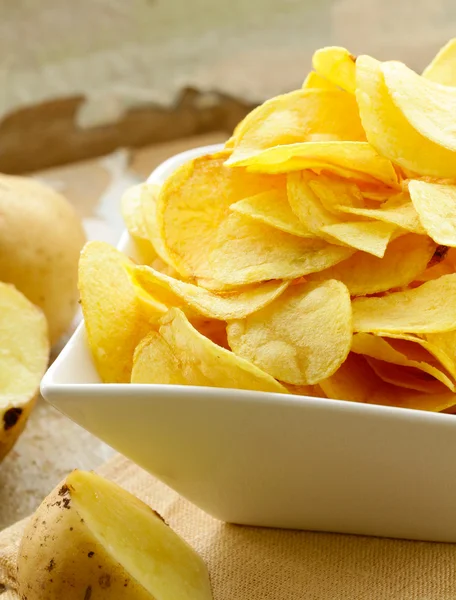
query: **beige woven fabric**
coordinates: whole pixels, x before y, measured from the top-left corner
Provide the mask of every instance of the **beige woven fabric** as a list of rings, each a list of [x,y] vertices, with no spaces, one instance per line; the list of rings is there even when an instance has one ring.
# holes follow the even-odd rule
[[[208,516],[161,483],[122,457],[117,457],[100,469],[100,473],[112,479],[145,501],[162,514],[171,527],[185,538],[204,558],[209,568],[215,600],[453,600],[456,596],[456,545],[412,542],[331,534],[250,528],[224,524]],[[0,596],[0,600],[17,600],[16,561],[18,542],[25,522],[21,522],[0,534],[0,583],[7,586],[8,591]]]

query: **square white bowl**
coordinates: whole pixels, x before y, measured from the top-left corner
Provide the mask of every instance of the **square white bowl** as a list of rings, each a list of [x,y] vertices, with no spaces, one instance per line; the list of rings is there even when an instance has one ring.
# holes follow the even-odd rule
[[[350,533],[425,540],[456,542],[456,416],[340,401],[236,390],[160,385],[102,384],[94,367],[82,323],[43,379],[41,389],[43,396],[60,411],[167,484],[206,512],[224,521],[241,524]],[[160,165],[151,175],[150,182],[161,183],[178,166],[190,158],[220,149],[219,145],[199,148],[180,154]],[[134,254],[134,246],[125,232],[118,247],[129,255]]]

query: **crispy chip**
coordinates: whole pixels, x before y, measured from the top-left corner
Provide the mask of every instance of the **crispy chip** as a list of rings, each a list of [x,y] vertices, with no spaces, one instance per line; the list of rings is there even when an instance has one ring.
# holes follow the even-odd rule
[[[299,238],[260,223],[236,213],[232,213],[220,227],[218,239],[210,258],[211,271],[213,279],[229,285],[242,285],[274,279],[292,279],[325,269],[347,258],[353,253],[352,249],[328,244],[323,240]]]
[[[423,77],[438,83],[449,86],[456,86],[456,38],[453,38],[444,46],[440,50],[433,60],[423,72]]]
[[[342,281],[348,288],[352,296],[356,296],[368,294],[373,294],[408,285],[413,281],[425,270],[435,251],[435,245],[428,237],[409,234],[401,237],[391,242],[387,248],[383,258],[379,258],[367,253],[359,252],[355,253],[351,257],[328,269],[310,276],[311,280],[321,280],[333,278]]]
[[[121,200],[121,210],[122,216],[129,233],[135,244],[142,261],[146,263],[150,263],[156,258],[157,254],[150,240],[146,226],[141,204],[142,185],[137,185],[127,189]]]
[[[357,402],[368,403],[438,412],[448,409],[456,404],[456,395],[452,392],[445,392],[441,394],[431,394],[402,389],[385,382],[378,377],[362,356],[351,353],[336,373],[319,384],[328,397],[340,400],[349,400]]]
[[[235,161],[234,154],[226,164],[233,166],[246,166],[250,172],[277,174],[306,169],[314,169],[326,170],[343,176],[348,173],[356,180],[365,180],[369,182],[379,181],[393,187],[399,188],[397,175],[390,160],[379,155],[370,144],[365,142],[341,141],[327,141],[325,142],[311,142],[290,144],[285,146],[278,146],[261,151],[248,157]]]
[[[345,222],[322,227],[321,231],[334,239],[334,243],[340,242],[346,245],[381,258],[384,255],[389,242],[393,234],[397,230],[395,226],[387,223],[377,222]]]
[[[317,89],[334,90],[338,90],[339,88],[328,80],[323,77],[315,72],[316,71],[311,71],[307,76],[302,86],[303,89]]]
[[[339,218],[325,208],[310,187],[312,176],[306,172],[294,172],[287,175],[287,189],[289,204],[292,210],[302,224],[312,233],[317,236],[321,236],[321,228],[326,225],[332,225],[340,222]]]
[[[403,229],[414,233],[425,234],[426,232],[422,225],[418,214],[412,202],[406,194],[401,193],[391,198],[385,202],[378,208],[364,208],[352,207],[345,205],[340,205],[336,208],[341,212],[369,218],[373,219],[401,227]]]
[[[456,153],[429,140],[414,129],[394,103],[386,86],[381,67],[381,63],[368,56],[359,56],[356,62],[357,84],[356,96],[364,129],[368,140],[380,154],[399,165],[416,173],[438,177],[454,177],[456,170]]]
[[[289,282],[273,281],[267,282],[244,291],[237,291],[225,296],[218,295],[195,285],[174,279],[147,266],[136,266],[131,269],[132,278],[149,294],[168,307],[178,307],[185,311],[187,307],[191,309],[190,314],[195,313],[209,318],[224,320],[242,318],[266,306],[284,292]]]
[[[333,46],[320,49],[315,52],[312,59],[313,66],[316,72],[331,82],[335,85],[340,87],[348,92],[354,93],[356,88],[356,58],[346,49],[342,47],[337,47]]]
[[[323,391],[319,385],[307,386],[297,386],[290,384],[284,384],[287,390],[292,394],[300,396],[313,397],[320,398],[322,399],[326,397]]]
[[[415,368],[402,366],[379,360],[367,357],[366,360],[376,374],[385,382],[390,383],[399,387],[426,393],[431,394],[436,394],[443,393],[449,389],[441,382],[433,378],[429,375]]]
[[[395,61],[389,61],[382,64],[381,68],[386,86],[393,102],[413,128],[425,138],[444,148],[456,152],[456,131],[454,125],[454,117],[456,106],[456,89],[438,84],[419,75],[402,63]]]
[[[376,335],[361,333],[353,335],[351,351],[375,359],[380,362],[384,362],[421,371],[429,375],[443,384],[454,393],[455,389],[455,384],[443,370],[425,360],[414,360],[393,346],[390,341]],[[432,388],[432,384],[436,383],[428,378],[424,380],[425,385],[423,385],[423,380],[416,376],[416,374],[409,371],[403,372],[404,378],[403,384],[400,381],[401,369],[388,371],[383,365],[373,364],[370,363],[374,370],[382,379],[403,387],[409,387],[423,391],[432,392],[442,391],[437,387]],[[399,382],[392,379],[399,375]],[[384,376],[384,374],[389,373],[389,380]],[[428,359],[433,357],[426,352]],[[421,385],[421,387],[410,387],[413,385]],[[425,351],[420,346],[420,350]],[[414,379],[418,379],[417,383]]]
[[[152,384],[156,383],[165,384],[184,385],[187,383],[185,377],[181,371],[179,363],[171,348],[158,332],[152,331],[139,343],[134,352],[133,365],[131,376],[131,383],[138,384]]]
[[[444,185],[416,180],[411,180],[408,185],[411,199],[422,224],[429,236],[438,244],[455,247],[456,245],[456,186],[452,185]]]
[[[227,153],[217,155],[200,157],[185,164],[171,175],[161,189],[157,205],[157,220],[159,233],[167,252],[170,256],[175,267],[183,277],[192,277],[211,278],[212,274],[208,264],[208,256],[217,236],[218,227],[229,211],[230,205],[245,197],[249,197],[266,190],[284,186],[283,178],[264,175],[249,174],[239,169],[229,169],[223,166]]]
[[[349,180],[334,176],[330,177],[322,174],[318,176],[309,178],[308,182],[311,189],[318,198],[325,209],[336,214],[340,213],[339,206],[350,207],[364,207],[364,203],[363,196],[358,186],[353,182]]]
[[[133,283],[128,273],[128,268],[134,264],[124,255],[106,243],[93,241],[87,244],[82,251],[79,266],[79,289],[89,344],[98,372],[105,383],[125,383],[130,381],[134,349],[139,342],[152,328],[167,308],[151,297],[138,286]]]
[[[306,283],[290,287],[283,295],[265,308],[243,319],[230,322],[227,328],[229,344],[235,353],[248,360],[279,380],[293,385],[310,385],[315,384],[333,374],[340,366],[346,358],[350,349],[352,334],[351,309],[350,297],[347,289],[341,282],[330,280],[321,283],[313,284]]]
[[[233,154],[227,161],[227,165],[237,165],[265,150],[280,146],[312,141],[349,140],[361,141],[366,139],[361,123],[356,102],[353,96],[341,90],[313,89],[301,89],[271,99],[250,113],[236,131]],[[343,119],[338,118],[340,114],[344,115]]]
[[[213,319],[193,319],[192,324],[199,333],[208,338],[214,343],[228,350],[230,350],[227,337],[226,327],[227,325],[225,321]]]
[[[269,375],[254,365],[231,352],[215,344],[210,340],[199,333],[189,322],[182,311],[173,307],[163,319],[159,331],[160,335],[168,345],[178,364],[180,372],[188,385],[243,389],[269,392],[288,393],[286,388]],[[162,383],[160,372],[157,368],[153,367],[153,375],[161,378],[154,383]],[[154,351],[152,359],[157,355]]]
[[[353,324],[355,332],[375,332],[382,331],[391,332],[432,333],[448,331],[456,329],[456,274],[451,274],[425,283],[415,289],[392,293],[383,297],[357,298],[353,301]]]
[[[246,216],[291,234],[301,237],[314,237],[307,227],[303,225],[291,209],[287,196],[286,189],[263,192],[252,197],[241,200],[231,206],[230,210],[235,211]]]

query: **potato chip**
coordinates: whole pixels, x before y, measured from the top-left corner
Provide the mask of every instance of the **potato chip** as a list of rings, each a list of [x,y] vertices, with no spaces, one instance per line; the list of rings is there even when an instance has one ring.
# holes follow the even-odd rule
[[[443,85],[452,86],[456,86],[456,38],[453,38],[444,46],[440,50],[433,60],[423,72],[423,77]]]
[[[334,239],[334,243],[341,243],[381,258],[383,257],[389,242],[393,234],[397,230],[396,226],[387,223],[377,222],[344,222],[321,227],[321,231]]]
[[[320,49],[315,52],[312,59],[313,66],[316,72],[331,82],[335,85],[340,87],[348,92],[354,93],[356,88],[356,58],[346,49],[342,47],[337,47],[333,46]]]
[[[319,89],[334,90],[338,90],[339,88],[328,80],[323,77],[315,72],[316,71],[311,71],[307,76],[302,86],[303,89]]]
[[[139,342],[153,327],[168,308],[152,298],[131,280],[128,270],[133,264],[127,257],[105,242],[88,242],[82,251],[79,266],[79,289],[89,344],[99,375],[105,383],[125,383],[130,381],[134,349]]]
[[[162,187],[157,204],[157,221],[160,237],[177,271],[184,277],[213,277],[208,264],[208,256],[217,236],[218,227],[229,211],[229,206],[243,198],[252,196],[263,191],[283,187],[285,181],[281,178],[264,175],[249,174],[240,169],[229,169],[223,166],[227,153],[221,153],[216,155],[197,158],[187,163],[175,171],[168,179]]]
[[[141,202],[142,185],[136,185],[126,190],[121,200],[121,210],[122,216],[129,233],[133,240],[136,246],[142,261],[146,263],[150,263],[156,258],[157,254],[149,238],[142,209]]]
[[[353,249],[328,244],[324,240],[299,238],[260,223],[236,213],[231,213],[220,227],[217,241],[210,258],[211,271],[213,279],[229,285],[242,285],[275,279],[292,279],[325,269],[347,258],[353,253]]]
[[[165,384],[184,385],[187,383],[185,378],[181,371],[179,363],[171,348],[158,332],[152,331],[139,343],[135,350],[133,360],[133,366],[131,376],[131,383],[136,384],[152,384],[156,383]]]
[[[452,330],[452,331],[433,333],[427,333],[422,336],[426,344],[429,345],[429,351],[436,356],[452,375],[452,376],[456,378],[456,331]]]
[[[145,290],[150,295],[168,307],[178,307],[185,311],[190,307],[192,313],[214,319],[228,320],[242,318],[264,307],[283,293],[288,286],[288,282],[270,281],[243,291],[237,291],[225,296],[218,295],[190,283],[183,282],[156,271],[146,266],[135,266],[130,270],[133,280]]]
[[[411,200],[423,226],[429,236],[438,244],[455,247],[456,245],[456,186],[452,185],[444,185],[416,180],[412,180],[408,184]]]
[[[217,345],[199,333],[189,322],[182,311],[173,307],[163,319],[159,331],[162,338],[169,346],[178,363],[180,372],[188,385],[218,387],[284,393],[289,393],[278,381],[249,362],[237,356],[232,352]],[[160,379],[155,383],[161,383]]]
[[[345,205],[339,205],[337,208],[340,212],[365,217],[398,226],[405,230],[420,234],[425,234],[426,232],[422,225],[418,214],[413,204],[407,195],[402,193],[391,198],[385,202],[378,208],[364,208],[352,207]]]
[[[284,384],[287,390],[292,394],[300,396],[313,397],[322,399],[326,397],[323,391],[319,385],[305,386],[297,386],[290,384]]]
[[[453,392],[455,391],[455,384],[445,372],[445,371],[424,360],[413,360],[389,343],[390,340],[386,340],[376,335],[361,333],[353,335],[351,351],[375,359],[380,362],[384,362],[421,371],[427,374],[433,378],[432,380],[426,379],[424,387],[422,379],[411,371],[403,372],[404,378],[403,383],[392,380],[398,375],[400,381],[401,369],[388,371],[381,365],[375,365],[370,363],[376,373],[383,379],[400,386],[430,392],[442,391],[428,383],[435,384],[434,379],[440,382]],[[382,374],[389,373],[389,380]],[[411,378],[410,382],[406,379],[406,375]],[[412,387],[412,385],[420,385],[423,387]],[[427,357],[431,357],[426,353]],[[417,383],[414,379],[418,379]]]
[[[347,259],[328,269],[309,276],[311,280],[337,279],[343,282],[348,288],[352,296],[358,296],[368,294],[373,294],[404,286],[415,280],[417,276],[425,270],[435,251],[435,245],[428,237],[409,234],[392,241],[387,248],[383,258],[379,258],[365,252],[357,252]]]
[[[395,61],[382,62],[381,68],[386,86],[393,102],[413,128],[425,138],[434,142],[442,147],[456,152],[456,131],[454,125],[454,117],[456,106],[456,89],[438,84],[419,75],[402,63]]]
[[[352,181],[338,177],[322,175],[318,176],[309,178],[308,184],[313,192],[318,198],[325,209],[336,214],[340,213],[339,206],[364,208],[364,201],[363,196],[358,186]]]
[[[307,230],[317,236],[321,236],[321,228],[326,225],[332,225],[340,222],[339,218],[325,208],[310,187],[310,182],[312,179],[312,175],[304,171],[300,172],[289,173],[287,177],[287,191],[289,204],[293,212]]]
[[[271,99],[250,113],[236,132],[234,149],[232,155],[227,161],[227,165],[236,165],[265,150],[284,145],[292,145],[300,142],[340,140],[365,140],[365,135],[361,123],[356,102],[353,96],[341,90],[313,89],[301,89]],[[343,119],[338,118],[340,114],[344,115]]]
[[[353,326],[355,332],[376,332],[380,331],[393,332],[426,333],[434,333],[448,331],[456,329],[456,274],[452,274],[427,282],[416,288],[404,291],[392,293],[383,297],[357,298],[353,301]]]
[[[441,382],[433,378],[429,375],[417,369],[410,367],[401,366],[372,358],[366,356],[366,361],[376,374],[385,382],[390,383],[399,387],[426,393],[431,394],[436,394],[443,393],[449,389]]]
[[[368,56],[359,56],[356,62],[357,84],[356,96],[364,129],[368,140],[382,156],[389,159],[398,165],[419,174],[437,177],[453,177],[456,170],[456,153],[429,140],[414,129],[394,103],[386,86],[381,67],[381,63]]]
[[[331,280],[320,283],[306,283],[290,287],[283,295],[265,308],[243,319],[229,322],[227,329],[229,345],[236,354],[248,360],[280,381],[295,385],[313,385],[333,374],[345,360],[350,349],[352,334],[352,322],[350,296],[348,290],[341,282]]]
[[[378,377],[362,356],[351,353],[347,359],[334,375],[319,384],[327,396],[339,400],[344,400],[413,409],[440,412],[456,405],[456,395],[452,392],[446,392],[439,394],[431,394],[402,389],[385,382]]]
[[[303,225],[291,209],[287,196],[286,189],[278,190],[264,192],[237,202],[230,207],[231,210],[239,213],[285,232],[301,237],[314,237],[307,227]]]
[[[233,166],[246,166],[250,172],[275,174],[306,169],[318,169],[336,173],[341,176],[348,175],[352,176],[354,180],[363,180],[371,182],[381,182],[389,186],[399,188],[397,175],[390,160],[379,155],[370,144],[363,142],[341,141],[328,141],[326,142],[311,142],[290,144],[285,146],[278,146],[261,151],[244,159],[235,162],[233,156],[226,164]]]
[[[193,326],[200,334],[209,339],[215,344],[224,348],[230,350],[227,337],[226,327],[227,325],[225,321],[213,319],[193,319],[191,322]]]

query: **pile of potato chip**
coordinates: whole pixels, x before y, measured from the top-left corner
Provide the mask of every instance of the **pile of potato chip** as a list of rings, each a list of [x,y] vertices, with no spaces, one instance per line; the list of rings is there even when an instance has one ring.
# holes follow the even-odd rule
[[[146,184],[131,189],[122,200],[122,213],[144,263],[140,265],[106,244],[94,241],[86,246],[80,261],[80,289],[88,338],[102,381],[195,385],[289,393],[438,411],[451,411],[456,402],[456,46],[456,39],[445,46],[421,76],[398,61],[380,62],[366,55],[356,58],[343,48],[324,48],[314,53],[312,70],[299,90],[273,98],[246,115],[220,153],[193,159],[175,171],[161,188]]]

